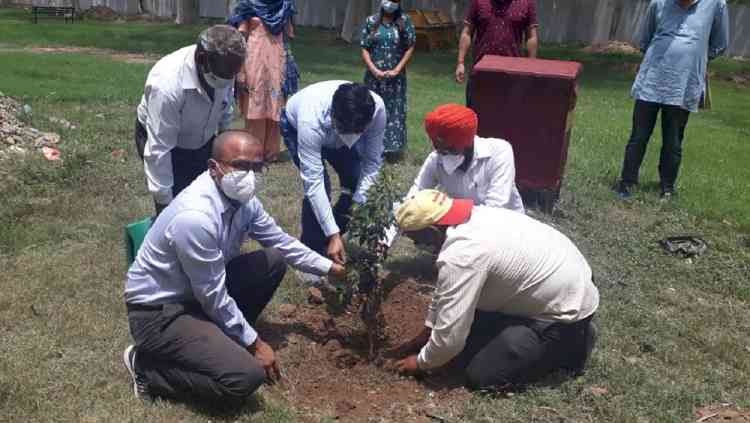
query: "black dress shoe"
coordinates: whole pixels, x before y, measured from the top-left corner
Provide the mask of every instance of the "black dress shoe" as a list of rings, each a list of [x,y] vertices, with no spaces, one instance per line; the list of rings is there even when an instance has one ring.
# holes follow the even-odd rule
[[[630,184],[623,181],[617,183],[613,189],[617,194],[619,198],[624,200],[631,198],[632,194],[631,194],[630,190],[634,184]]]

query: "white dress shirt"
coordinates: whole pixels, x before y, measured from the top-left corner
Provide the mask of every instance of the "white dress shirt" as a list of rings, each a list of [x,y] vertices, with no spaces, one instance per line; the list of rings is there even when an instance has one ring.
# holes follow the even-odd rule
[[[197,46],[193,45],[178,50],[160,59],[149,72],[141,101],[137,109],[138,120],[146,129],[148,136],[144,151],[144,166],[149,190],[158,204],[168,204],[172,199],[173,174],[171,150],[175,148],[194,150],[201,148],[219,131],[229,128],[233,114],[233,84],[227,88],[215,90],[213,102],[201,85],[194,57]]]
[[[134,262],[128,271],[125,292],[125,302],[132,304],[158,305],[168,303],[199,302],[204,312],[230,337],[245,347],[255,342],[257,334],[244,318],[233,299],[229,296],[225,282],[225,267],[230,260],[239,255],[241,245],[251,237],[263,246],[277,248],[288,263],[307,272],[321,275],[329,273],[332,264],[330,260],[319,255],[283,231],[265,211],[257,197],[240,207],[234,207],[221,192],[206,170],[178,196],[158,217],[149,231]]]
[[[347,148],[333,128],[331,109],[333,96],[338,87],[349,81],[325,81],[308,86],[291,97],[287,103],[285,110],[289,124],[297,130],[298,151],[300,162],[300,169],[305,195],[310,200],[313,211],[326,237],[340,232],[334,218],[332,208],[324,188],[324,166],[321,153],[323,147],[332,149]],[[366,199],[366,192],[375,182],[382,165],[384,148],[383,141],[386,124],[386,110],[382,98],[374,92],[369,91],[375,102],[375,110],[372,121],[360,138],[353,146],[361,160],[361,174],[358,186],[352,200],[357,203],[364,203]]]
[[[438,189],[446,193],[450,198],[472,199],[476,205],[507,209],[521,213],[525,213],[523,202],[515,183],[515,172],[514,155],[512,147],[508,142],[502,139],[490,138],[483,138],[476,136],[474,142],[474,152],[472,160],[466,171],[458,169],[451,174],[447,173],[442,164],[442,156],[434,151],[428,155],[405,198],[409,198],[424,189]],[[386,242],[389,247],[396,238],[398,230],[394,225],[387,232]]]
[[[494,312],[552,322],[573,323],[589,317],[598,309],[599,293],[592,281],[592,272],[586,260],[577,248],[566,236],[549,226],[525,215],[508,210],[480,206],[474,208],[468,223],[447,228],[447,238],[437,258],[438,278],[432,302],[429,307],[425,324],[432,329],[430,340],[418,354],[418,364],[423,370],[442,366],[462,351],[471,328],[476,310]]]

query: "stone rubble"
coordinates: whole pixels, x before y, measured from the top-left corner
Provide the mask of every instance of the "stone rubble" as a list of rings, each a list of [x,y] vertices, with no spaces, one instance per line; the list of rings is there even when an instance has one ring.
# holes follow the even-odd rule
[[[23,105],[12,98],[5,96],[0,91],[0,159],[8,158],[25,155],[35,149],[40,150],[45,147],[53,147],[61,141],[60,134],[52,132],[44,132],[30,126],[23,120],[31,118],[32,110],[29,105]],[[49,121],[69,130],[77,129],[75,125],[64,119],[50,117]]]

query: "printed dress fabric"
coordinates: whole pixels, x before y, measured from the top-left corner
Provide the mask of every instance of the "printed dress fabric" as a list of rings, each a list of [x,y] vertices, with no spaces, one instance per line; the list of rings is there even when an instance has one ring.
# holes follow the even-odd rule
[[[283,88],[285,78],[287,57],[283,33],[273,35],[258,17],[254,17],[240,24],[240,29],[248,32],[248,52],[243,69],[238,76],[239,82],[247,86],[249,92],[240,94],[239,103],[242,114],[245,119],[269,119],[278,122],[280,117],[280,112],[284,105],[285,99]]]
[[[377,32],[373,33],[377,24],[378,15],[368,17],[362,30],[361,47],[369,52],[373,64],[382,71],[391,70],[395,68],[401,60],[406,51],[416,43],[416,34],[414,26],[408,15],[401,15],[404,20],[403,32],[397,22],[383,23],[377,28]],[[407,110],[407,85],[406,70],[402,71],[397,77],[378,80],[368,69],[365,74],[364,81],[368,88],[380,95],[384,100],[387,112],[387,124],[384,139],[385,153],[395,153],[400,151],[406,146],[407,136],[406,118]]]

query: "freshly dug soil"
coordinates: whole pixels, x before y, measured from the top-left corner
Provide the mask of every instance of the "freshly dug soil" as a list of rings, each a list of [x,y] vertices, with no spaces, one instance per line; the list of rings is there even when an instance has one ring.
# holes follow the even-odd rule
[[[416,336],[423,327],[431,286],[419,284],[411,279],[397,283],[389,282],[392,286],[383,303],[386,340],[381,348],[383,359],[376,363],[368,363],[367,335],[357,314],[345,314],[333,317],[328,313],[325,305],[282,306],[276,315],[267,317],[260,327],[261,334],[275,347],[285,380],[270,390],[299,410],[311,421],[316,421],[325,416],[337,418],[343,421],[364,422],[369,421],[425,422],[444,419],[456,422],[459,411],[470,395],[463,387],[459,372],[454,369],[445,369],[417,380],[413,378],[400,376],[392,370],[394,360],[401,357],[395,356],[392,350]]]
[[[619,41],[612,41],[605,43],[593,44],[585,47],[581,50],[586,53],[592,53],[596,54],[609,53],[632,54],[639,54],[640,50],[636,47],[632,45],[625,42]]]
[[[120,16],[117,12],[112,9],[108,7],[99,5],[90,8],[83,12],[83,14],[86,18],[91,19],[109,21],[115,20],[120,18]]]

